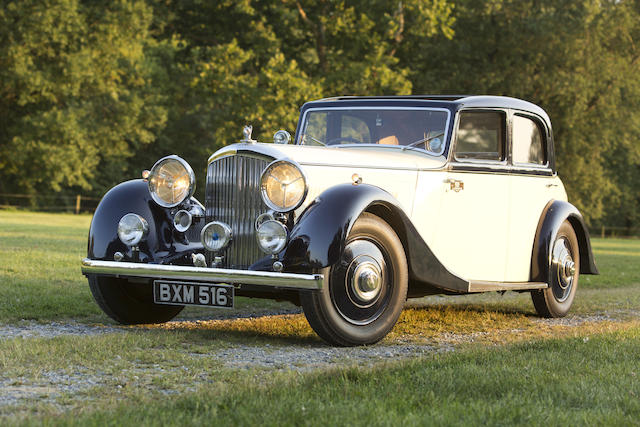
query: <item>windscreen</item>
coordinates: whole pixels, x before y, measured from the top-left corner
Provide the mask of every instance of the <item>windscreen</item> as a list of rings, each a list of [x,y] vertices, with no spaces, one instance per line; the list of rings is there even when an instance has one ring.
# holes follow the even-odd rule
[[[432,155],[439,155],[444,152],[446,131],[448,124],[449,112],[445,110],[419,108],[409,109],[355,108],[351,109],[308,109],[303,119],[302,130],[298,143],[304,145],[316,145],[331,146],[361,144],[375,144],[407,149],[421,149]]]

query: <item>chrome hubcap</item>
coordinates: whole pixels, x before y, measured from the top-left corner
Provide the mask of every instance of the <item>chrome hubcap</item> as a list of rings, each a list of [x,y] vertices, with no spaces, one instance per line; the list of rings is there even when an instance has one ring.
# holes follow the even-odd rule
[[[350,285],[353,292],[358,299],[366,304],[374,300],[380,292],[381,286],[381,273],[380,266],[374,261],[365,261],[356,265],[353,276],[352,276]]]
[[[572,257],[569,242],[565,237],[560,237],[554,244],[552,255],[552,268],[555,281],[555,285],[553,291],[556,298],[559,302],[563,302],[569,296],[575,277],[576,270],[575,263]]]
[[[384,248],[373,239],[365,237],[353,240],[347,243],[339,261],[331,268],[329,280],[330,285],[329,290],[333,304],[340,315],[348,322],[357,325],[365,325],[374,321],[384,312],[392,295],[393,283],[390,279],[393,275],[393,269]]]

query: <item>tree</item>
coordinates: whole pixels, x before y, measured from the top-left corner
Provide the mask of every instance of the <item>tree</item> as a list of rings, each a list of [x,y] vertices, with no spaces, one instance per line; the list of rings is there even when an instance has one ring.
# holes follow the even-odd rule
[[[455,5],[455,37],[450,40],[440,36],[432,42],[424,43],[416,51],[404,53],[403,58],[416,62],[411,75],[415,92],[496,94],[518,97],[537,103],[549,113],[553,124],[559,172],[567,188],[570,200],[581,210],[589,222],[593,223],[608,214],[604,202],[617,196],[621,176],[631,177],[615,168],[622,162],[627,170],[637,169],[639,149],[640,89],[637,78],[640,74],[639,53],[634,43],[637,39],[640,19],[637,3],[627,1],[557,0],[551,2],[504,0],[485,2],[458,0]]]
[[[143,46],[148,42],[152,11],[143,2],[123,0],[108,3],[71,0],[5,2],[0,12],[0,114],[3,118],[0,142],[0,191],[49,192],[75,186],[89,190],[105,169],[122,170],[126,165],[123,160],[153,140],[158,129],[165,124],[166,113],[154,100],[155,95],[148,80]]]
[[[271,2],[260,2],[261,13],[268,17],[287,57],[295,58],[307,75],[322,85],[325,95],[331,96],[335,95],[406,94],[411,92],[413,86],[408,74],[413,65],[410,61],[401,61],[397,53],[402,49],[410,50],[416,40],[428,40],[437,33],[446,38],[451,36],[451,5],[444,0],[368,1],[283,0],[277,7]]]

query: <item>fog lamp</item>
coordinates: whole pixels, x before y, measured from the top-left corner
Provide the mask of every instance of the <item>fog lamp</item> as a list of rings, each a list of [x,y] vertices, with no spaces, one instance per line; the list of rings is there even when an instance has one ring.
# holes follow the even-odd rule
[[[288,232],[285,226],[280,222],[273,220],[267,220],[258,226],[257,231],[257,237],[258,243],[261,249],[268,254],[278,254],[285,246],[288,239]]]
[[[135,246],[148,235],[149,229],[147,221],[139,215],[132,213],[128,213],[121,218],[118,225],[117,231],[119,239],[125,244],[131,246]]]
[[[174,215],[174,219],[173,221],[175,229],[179,232],[186,232],[192,224],[192,217],[191,213],[185,210],[180,210]]]
[[[228,245],[232,238],[232,230],[227,224],[215,221],[204,226],[201,232],[201,241],[203,245],[207,250],[215,252],[221,251],[223,249]]]

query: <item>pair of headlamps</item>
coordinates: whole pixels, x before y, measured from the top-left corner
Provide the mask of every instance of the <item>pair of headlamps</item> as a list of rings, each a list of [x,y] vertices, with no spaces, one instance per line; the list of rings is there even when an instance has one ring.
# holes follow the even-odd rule
[[[266,168],[261,177],[261,194],[266,205],[271,209],[277,212],[288,212],[294,210],[302,204],[307,193],[307,186],[306,179],[300,168],[294,163],[284,160],[279,160],[272,163]],[[180,157],[173,155],[162,158],[154,164],[147,177],[150,193],[155,202],[164,207],[175,207],[192,195],[195,190],[195,175],[189,164]]]
[[[301,205],[307,194],[308,189],[306,179],[300,168],[294,162],[279,160],[269,164],[262,174],[260,188],[263,201],[273,211],[282,213],[292,211]],[[187,162],[177,156],[171,155],[156,162],[146,177],[151,195],[154,201],[164,207],[175,207],[192,195],[195,189],[195,176],[192,169]],[[272,218],[256,224],[256,233],[259,246],[267,253],[272,254],[280,252],[288,241],[288,231],[286,226]],[[213,221],[203,228],[201,237],[205,247],[215,252],[224,249],[232,238],[229,226],[223,223]],[[148,225],[142,223],[143,219],[136,215],[134,220],[133,214],[123,218],[119,227],[119,235],[122,241],[130,245],[136,244],[148,234]],[[174,225],[179,231],[189,229],[191,216],[181,211],[174,217]]]

